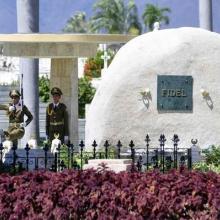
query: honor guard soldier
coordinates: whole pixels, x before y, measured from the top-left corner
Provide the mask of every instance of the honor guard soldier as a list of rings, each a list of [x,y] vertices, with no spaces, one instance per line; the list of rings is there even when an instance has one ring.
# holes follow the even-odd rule
[[[46,113],[46,134],[51,143],[54,138],[56,138],[60,139],[62,143],[67,143],[69,134],[68,123],[68,117],[66,105],[60,102],[61,96],[62,96],[62,92],[58,87],[54,87],[53,89],[52,87],[51,94],[53,99],[53,103],[51,103],[47,106]]]
[[[25,129],[24,128],[32,121],[33,117],[31,113],[26,106],[21,104],[20,99],[21,95],[19,91],[17,90],[11,90],[9,94],[10,98],[12,99],[11,103],[7,104],[0,104],[0,110],[5,110],[9,118],[9,126],[7,131],[5,131],[4,130],[5,138],[11,141],[15,144],[17,145],[17,140],[22,138],[23,137],[25,133]],[[28,116],[26,121],[24,121],[24,115]]]

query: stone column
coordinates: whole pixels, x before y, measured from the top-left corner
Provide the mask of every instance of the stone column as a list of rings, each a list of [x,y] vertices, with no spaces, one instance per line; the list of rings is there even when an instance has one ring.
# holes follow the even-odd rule
[[[55,86],[59,87],[62,91],[63,92],[62,101],[67,107],[69,119],[69,123],[70,139],[72,143],[76,146],[78,146],[78,58],[72,58],[74,59],[68,58],[59,58],[57,59],[52,59],[51,62],[50,84],[51,88]]]
[[[20,71],[23,75],[23,83],[24,103],[29,109],[32,113],[34,117],[33,121],[30,123],[26,129],[25,135],[22,141],[22,146],[29,140],[32,135],[38,140],[39,136],[39,95],[38,86],[39,82],[38,80],[39,64],[38,59],[20,58]],[[39,0],[17,0],[17,29],[18,33],[34,33],[39,32]]]
[[[213,30],[212,17],[212,0],[199,0],[199,17],[200,27],[211,31]]]

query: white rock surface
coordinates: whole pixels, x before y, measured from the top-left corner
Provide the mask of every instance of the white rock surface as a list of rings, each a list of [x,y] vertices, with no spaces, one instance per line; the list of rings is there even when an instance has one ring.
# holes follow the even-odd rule
[[[144,140],[147,133],[150,135],[151,141],[150,146],[158,146],[158,139],[160,134],[164,133],[167,139],[166,145],[170,146],[172,143],[171,139],[174,133],[178,134],[180,139],[179,145],[185,147],[191,147],[191,138],[198,139],[199,146],[203,148],[213,144],[220,144],[220,35],[212,32],[197,28],[180,28],[176,29],[170,29],[151,32],[140,36],[132,40],[120,49],[108,69],[90,106],[86,124],[86,146],[90,146],[95,138],[100,147],[106,139],[110,140],[111,144],[115,145],[120,138],[124,147],[127,146],[130,140],[134,140],[135,145],[141,147],[145,146]],[[193,77],[193,111],[190,113],[159,113],[157,109],[157,75],[189,75]],[[140,92],[149,87],[151,98],[148,108],[143,102]],[[209,93],[213,106],[201,94],[201,89],[205,89]]]

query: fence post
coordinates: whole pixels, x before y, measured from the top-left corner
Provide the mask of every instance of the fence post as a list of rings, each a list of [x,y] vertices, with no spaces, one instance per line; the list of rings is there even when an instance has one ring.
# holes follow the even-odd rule
[[[13,152],[13,172],[15,176],[16,171],[16,167],[17,153],[16,155],[17,145],[15,144],[14,143],[12,148]]]
[[[25,148],[26,154],[26,170],[29,171],[29,152],[30,148],[28,143],[27,143]]]
[[[139,156],[137,163],[137,168],[139,172],[142,171],[142,162],[143,164],[142,156]]]
[[[94,140],[92,145],[93,147],[93,159],[96,159],[96,147],[98,146],[95,140]]]
[[[57,158],[57,166],[59,172],[61,168],[60,164],[61,166],[60,150],[61,152],[61,144],[58,144],[57,151],[58,151]]]
[[[174,142],[174,168],[178,169],[177,168],[178,160],[178,147],[177,149],[178,145],[179,139],[177,134],[174,134],[172,141]]]
[[[160,145],[160,152],[161,156],[162,170],[164,174],[165,168],[165,152],[164,147],[166,140],[165,135],[163,134],[161,134],[159,139]]]
[[[55,152],[55,153],[54,157],[55,155],[54,159],[55,163],[54,164],[54,171],[57,172],[58,168],[58,161],[57,152]]]
[[[155,149],[154,151],[155,153],[155,157],[154,155],[151,159],[154,164],[154,168],[158,168],[158,149]]]
[[[151,141],[148,134],[147,134],[145,139],[146,145],[146,155],[147,159],[146,157],[147,162],[146,160],[147,171],[149,168],[149,142]]]
[[[47,153],[49,149],[49,147],[47,143],[46,143],[43,149],[45,153],[45,169],[47,169],[47,160],[48,158]]]
[[[120,152],[121,154],[121,149],[122,145],[120,139],[117,144],[118,153],[117,156],[119,160],[121,157]]]
[[[70,167],[70,143],[71,145],[70,140],[68,140],[67,147],[67,157],[68,161],[67,166],[68,170]]]
[[[3,152],[4,148],[2,143],[0,143],[0,163],[3,163]]]
[[[192,150],[190,147],[187,151],[188,161],[188,169],[191,170],[192,168]]]
[[[132,171],[134,171],[135,161],[135,154],[134,145],[135,147],[133,140],[131,140],[129,146],[131,150],[131,154],[132,164]]]
[[[104,144],[105,150],[105,159],[108,159],[108,149],[110,145],[108,141],[106,140]]]
[[[73,159],[74,157],[73,153],[74,155],[74,145],[72,144],[70,144],[70,154],[71,164],[71,168],[73,168],[74,163]]]
[[[0,173],[3,172],[3,149],[4,151],[3,145],[4,144],[0,143]]]
[[[81,170],[84,168],[82,167],[83,165],[82,158],[83,160],[83,147],[85,146],[82,140],[81,140],[79,145],[80,147],[80,151],[81,165]]]

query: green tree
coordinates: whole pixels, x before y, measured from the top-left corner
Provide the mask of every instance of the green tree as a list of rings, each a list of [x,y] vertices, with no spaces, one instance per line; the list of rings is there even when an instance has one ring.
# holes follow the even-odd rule
[[[45,77],[43,76],[39,78],[39,95],[42,102],[48,102],[48,101],[50,97],[50,81],[48,77],[47,76]]]
[[[170,13],[171,11],[170,9],[166,7],[164,8],[160,8],[152,4],[146,4],[145,7],[144,11],[142,16],[144,23],[148,30],[152,31],[153,30],[153,26],[155,22],[165,23],[166,25],[169,24],[169,17],[167,15],[163,15],[166,13]]]
[[[98,50],[95,56],[88,59],[87,60],[84,66],[84,76],[88,77],[88,79],[97,78],[101,76],[101,71],[104,66],[104,59],[103,61],[102,57],[104,54],[104,52],[99,50]],[[108,64],[109,66],[113,59],[115,54],[112,50],[108,49],[108,53],[109,57]]]
[[[130,1],[126,5],[124,0],[99,0],[93,7],[95,14],[91,19],[90,21],[90,25],[91,31],[96,32],[103,32],[113,34],[124,34],[128,33],[133,34],[140,34],[141,32],[141,25],[139,21],[137,9],[137,7],[135,4],[134,0],[128,0]]]
[[[88,31],[88,22],[86,20],[86,13],[81,11],[79,11],[75,13],[67,22],[63,30],[64,32],[75,33],[87,33]]]

